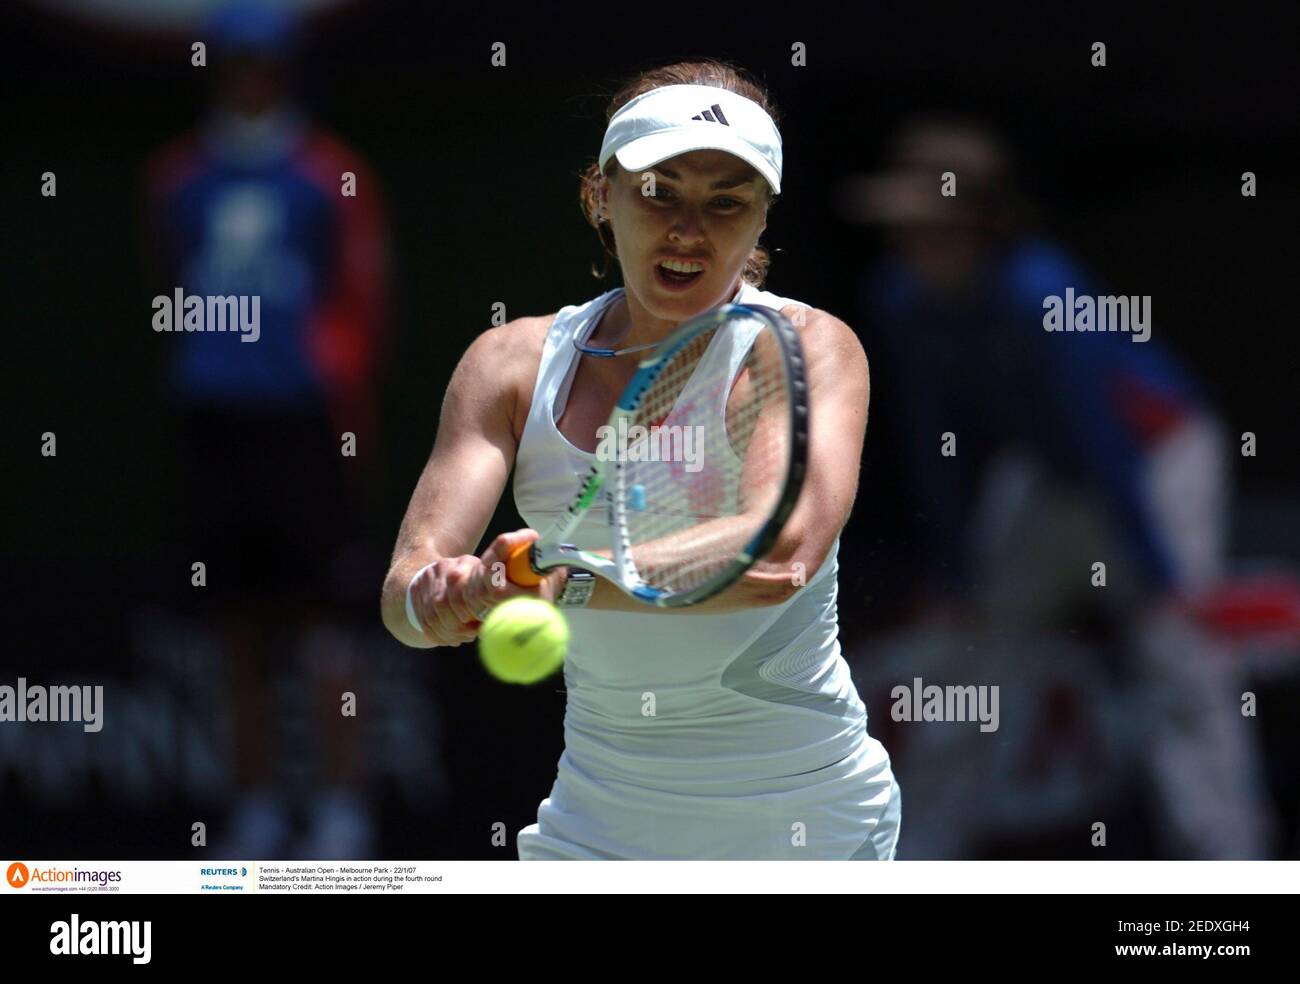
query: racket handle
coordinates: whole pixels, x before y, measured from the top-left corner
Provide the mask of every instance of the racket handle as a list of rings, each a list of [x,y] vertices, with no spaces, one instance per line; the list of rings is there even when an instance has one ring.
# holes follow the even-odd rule
[[[537,586],[543,579],[543,575],[539,574],[533,569],[531,560],[532,542],[519,545],[512,549],[506,560],[506,571],[508,579],[516,585],[526,587]]]

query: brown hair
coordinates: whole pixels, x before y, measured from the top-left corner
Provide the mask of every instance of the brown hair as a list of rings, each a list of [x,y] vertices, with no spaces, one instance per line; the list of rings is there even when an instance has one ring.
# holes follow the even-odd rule
[[[764,109],[775,122],[779,117],[767,93],[758,82],[738,67],[716,60],[704,59],[673,64],[641,73],[629,81],[612,98],[606,110],[607,122],[625,105],[633,99],[655,89],[672,85],[709,85],[724,89],[749,99]],[[597,190],[601,173],[598,162],[592,162],[580,177],[579,204],[587,222],[595,228],[606,255],[617,259],[617,250],[612,229],[608,221],[598,218],[599,205]],[[770,264],[769,254],[766,249],[756,246],[747,259],[742,276],[745,281],[756,287],[762,287]],[[768,187],[768,206],[772,204],[776,197]],[[604,277],[606,270],[596,271],[593,264],[593,276]],[[607,170],[618,167],[616,160],[610,160]]]

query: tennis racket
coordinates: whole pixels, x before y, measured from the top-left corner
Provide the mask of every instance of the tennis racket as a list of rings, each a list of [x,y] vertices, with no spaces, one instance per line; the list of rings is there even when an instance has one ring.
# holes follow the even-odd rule
[[[687,321],[643,361],[620,397],[597,449],[596,459],[571,506],[539,540],[516,548],[507,560],[507,577],[518,586],[534,586],[552,568],[576,565],[610,581],[637,600],[659,607],[684,607],[704,601],[733,583],[772,547],[798,499],[805,472],[809,410],[802,352],[794,326],[777,311],[762,306],[728,304]],[[599,549],[585,550],[570,542],[589,511],[606,509],[608,539]]]

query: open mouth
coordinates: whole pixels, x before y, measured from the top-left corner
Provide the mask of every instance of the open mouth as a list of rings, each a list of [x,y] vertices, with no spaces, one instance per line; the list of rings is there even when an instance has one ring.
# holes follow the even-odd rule
[[[673,260],[661,260],[655,264],[656,278],[661,285],[671,290],[680,290],[688,287],[701,277],[704,271],[703,264],[695,261]]]

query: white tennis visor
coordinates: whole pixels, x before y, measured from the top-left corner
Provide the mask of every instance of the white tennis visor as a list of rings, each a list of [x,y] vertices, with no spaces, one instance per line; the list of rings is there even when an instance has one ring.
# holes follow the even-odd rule
[[[751,164],[771,186],[773,193],[779,193],[782,167],[782,147],[780,134],[770,116],[755,102],[726,89],[704,85],[671,85],[655,89],[631,100],[613,116],[606,131],[599,156],[599,166],[603,173],[611,157],[616,157],[621,167],[631,172],[642,172],[669,158],[692,151],[710,149],[727,152]]]

